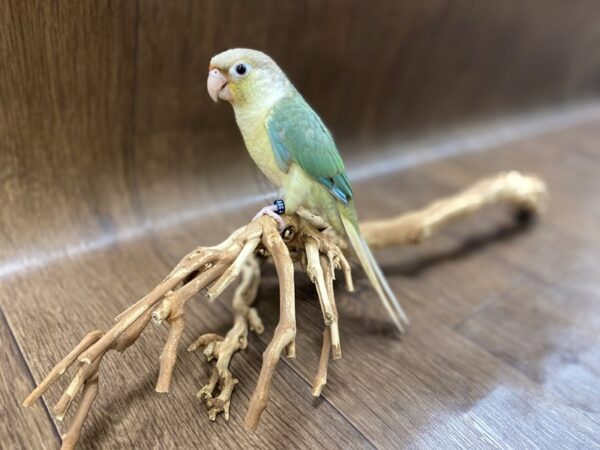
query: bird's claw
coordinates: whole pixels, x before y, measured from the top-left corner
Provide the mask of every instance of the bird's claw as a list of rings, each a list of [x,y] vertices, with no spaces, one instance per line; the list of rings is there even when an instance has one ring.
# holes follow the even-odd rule
[[[277,212],[279,208],[275,205],[271,205],[265,207],[258,211],[256,215],[254,216],[253,221],[260,217],[266,215],[274,219],[278,223],[280,232],[283,232],[285,228],[285,223],[282,218]]]

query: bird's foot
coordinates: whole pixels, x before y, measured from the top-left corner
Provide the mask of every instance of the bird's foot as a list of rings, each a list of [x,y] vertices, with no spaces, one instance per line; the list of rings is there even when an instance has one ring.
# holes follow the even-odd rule
[[[284,200],[278,199],[271,205],[263,208],[254,216],[253,221],[260,217],[266,215],[272,218],[278,222],[280,232],[283,232],[285,228],[285,223],[282,218],[281,215],[285,213],[285,205]]]

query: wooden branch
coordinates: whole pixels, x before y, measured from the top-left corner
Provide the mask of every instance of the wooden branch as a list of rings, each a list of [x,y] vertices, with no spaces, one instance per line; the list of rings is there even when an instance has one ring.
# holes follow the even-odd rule
[[[152,318],[157,322],[167,321],[170,327],[168,337],[160,357],[160,371],[156,391],[168,392],[177,355],[178,344],[184,329],[184,306],[194,295],[215,282],[220,286],[226,286],[239,273],[238,264],[242,264],[251,253],[248,248],[256,249],[256,237],[261,235],[265,227],[274,228],[272,219],[263,217],[238,230],[222,243],[214,247],[200,247],[184,257],[165,279],[146,296],[118,316],[114,325],[107,331],[95,331],[86,335],[78,345],[60,362],[52,369],[48,375],[24,401],[24,406],[30,406],[74,364],[78,363],[78,369],[69,385],[55,406],[54,412],[58,420],[62,420],[70,408],[77,393],[82,391],[82,397],[74,420],[64,438],[62,448],[73,448],[79,438],[82,425],[97,395],[99,379],[99,368],[104,355],[111,350],[122,352],[136,341]],[[247,319],[257,331],[262,325],[255,311]],[[213,299],[221,292],[223,288],[213,289]],[[254,281],[255,292],[259,281]],[[292,219],[290,223],[298,223]]]
[[[484,179],[467,189],[455,195],[437,201],[422,210],[411,212],[389,219],[370,221],[361,223],[361,230],[364,237],[371,248],[380,248],[398,245],[406,245],[417,244],[429,237],[439,229],[455,221],[472,215],[482,209],[500,203],[507,203],[531,212],[535,214],[542,212],[545,206],[547,198],[547,191],[545,183],[539,177],[523,175],[515,170]]]
[[[80,354],[101,338],[104,333],[100,330],[96,330],[89,333],[82,339],[64,359],[57,363],[47,376],[29,395],[22,404],[27,407],[32,405],[37,399],[41,397],[52,384],[75,362]]]
[[[335,267],[329,264],[327,258],[321,254],[321,265],[323,269],[324,279],[327,295],[326,301],[329,302],[331,311],[331,322],[329,325],[329,337],[332,348],[332,357],[334,360],[342,358],[341,351],[341,347],[339,333],[339,326],[338,322],[339,318],[335,300],[334,289],[333,284]]]
[[[314,379],[313,384],[312,395],[318,398],[321,394],[322,390],[326,383],[327,379],[328,362],[331,348],[331,343],[330,330],[327,326],[323,332],[323,340],[321,354],[319,362],[319,367]]]
[[[325,325],[328,326],[332,323],[333,317],[333,312],[327,288],[324,277],[319,251],[319,245],[317,241],[313,236],[309,236],[306,240],[305,245],[306,256],[307,256],[306,272],[309,277],[316,287],[323,315]]]
[[[72,423],[66,434],[62,435],[62,449],[66,450],[70,450],[75,448],[79,440],[84,422],[98,394],[99,388],[99,376],[97,372],[93,376],[84,383],[80,405],[76,413]]]
[[[261,415],[267,405],[272,378],[282,351],[287,348],[287,356],[295,356],[295,350],[294,346],[296,331],[294,277],[294,268],[289,253],[288,248],[280,236],[275,224],[271,223],[270,227],[266,228],[262,238],[262,243],[272,258],[278,275],[280,287],[280,318],[272,339],[263,355],[263,362],[256,387],[250,401],[244,424],[246,430],[255,430]]]
[[[343,270],[348,290],[353,291],[351,269],[345,255],[346,243],[315,214],[303,210],[297,215],[283,216],[286,228],[281,237],[274,219],[261,217],[236,231],[221,244],[211,247],[199,247],[184,257],[164,280],[147,295],[121,313],[108,331],[94,331],[85,336],[65,358],[57,364],[24,401],[24,406],[30,406],[73,365],[77,365],[76,374],[53,409],[58,420],[62,420],[70,408],[76,395],[81,391],[81,400],[70,427],[63,437],[62,449],[73,449],[79,439],[84,421],[98,393],[100,365],[105,354],[112,349],[122,352],[135,342],[151,320],[158,324],[167,321],[169,333],[160,358],[160,370],[156,388],[157,392],[168,392],[184,327],[185,304],[197,293],[206,289],[208,298],[212,301],[224,292],[237,278],[242,278],[233,296],[234,324],[225,337],[210,332],[201,336],[187,349],[192,351],[200,347],[209,361],[216,360],[208,381],[197,394],[209,409],[209,418],[214,421],[220,412],[228,420],[232,394],[238,381],[229,370],[234,353],[246,348],[249,329],[262,334],[264,327],[254,306],[260,282],[259,258],[270,257],[275,265],[280,285],[280,318],[272,339],[263,355],[263,363],[245,420],[245,429],[255,430],[268,401],[271,382],[278,362],[284,349],[288,357],[295,357],[296,329],[294,281],[294,262],[298,262],[316,286],[323,315],[324,325],[322,349],[312,391],[315,396],[320,395],[326,383],[329,357],[336,359],[341,357],[338,317],[333,284],[336,269]],[[473,214],[482,208],[502,202],[536,213],[542,211],[546,197],[546,187],[539,178],[509,172],[485,179],[459,194],[440,200],[421,210],[385,220],[362,223],[361,229],[368,243],[375,247],[418,243],[448,223]]]
[[[229,368],[233,356],[237,351],[245,349],[247,345],[247,337],[249,329],[259,334],[263,333],[264,327],[255,308],[251,307],[256,298],[260,282],[260,269],[258,261],[254,254],[244,258],[244,265],[240,267],[241,281],[235,291],[232,304],[234,311],[234,325],[224,338],[212,333],[202,335],[193,343],[189,346],[188,351],[193,351],[200,347],[205,347],[204,353],[208,361],[216,358],[216,363],[210,377],[209,382],[198,391],[197,397],[203,400],[209,410],[209,417],[213,422],[219,413],[223,413],[224,417],[228,421],[231,396],[234,388],[238,381],[232,374]],[[218,387],[220,391],[217,396],[214,395]]]

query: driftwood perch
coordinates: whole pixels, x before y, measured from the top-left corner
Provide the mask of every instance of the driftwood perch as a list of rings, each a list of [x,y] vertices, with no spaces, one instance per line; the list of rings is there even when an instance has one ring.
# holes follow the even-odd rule
[[[213,247],[199,247],[184,257],[164,280],[147,295],[118,316],[114,325],[107,331],[94,331],[88,334],[48,375],[24,401],[24,406],[31,406],[71,365],[77,365],[77,370],[71,382],[53,409],[57,419],[62,421],[76,395],[81,391],[79,404],[62,444],[63,449],[75,448],[85,419],[98,393],[99,368],[105,354],[112,349],[122,352],[137,340],[150,321],[169,324],[169,334],[160,358],[160,369],[156,387],[157,392],[168,392],[184,325],[184,306],[196,294],[205,290],[209,301],[213,301],[237,278],[241,279],[233,296],[234,325],[226,335],[204,334],[188,347],[188,352],[201,348],[208,361],[215,361],[209,380],[196,394],[207,406],[210,420],[215,420],[220,412],[228,420],[231,398],[237,381],[230,369],[230,362],[235,353],[246,348],[249,330],[261,334],[265,328],[253,305],[260,282],[260,259],[269,258],[275,265],[280,287],[280,318],[272,339],[263,355],[263,365],[246,414],[245,427],[249,430],[256,430],[261,414],[267,405],[271,381],[281,354],[294,358],[296,329],[294,279],[294,263],[306,272],[316,287],[323,315],[324,329],[321,355],[312,393],[318,397],[326,383],[328,359],[341,357],[338,317],[334,295],[333,282],[336,270],[341,270],[345,277],[347,290],[353,291],[350,263],[346,260],[346,242],[329,229],[319,231],[308,221],[296,215],[283,216],[287,229],[280,235],[273,219],[263,216],[236,231],[222,243]],[[510,172],[485,179],[457,195],[439,200],[425,209],[382,220],[362,223],[361,229],[368,243],[375,248],[419,243],[450,222],[472,214],[487,206],[503,202],[534,213],[540,212],[545,204],[546,190],[544,183],[536,177]]]

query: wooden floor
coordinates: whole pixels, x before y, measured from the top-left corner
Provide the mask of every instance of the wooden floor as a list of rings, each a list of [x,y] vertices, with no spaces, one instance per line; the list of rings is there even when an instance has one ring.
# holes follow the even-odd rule
[[[273,385],[271,400],[256,433],[243,432],[242,422],[265,350],[278,315],[276,279],[268,274],[261,289],[259,310],[268,327],[263,336],[251,336],[248,350],[236,356],[233,371],[240,381],[234,395],[230,421],[209,422],[205,410],[193,395],[206,380],[209,366],[200,355],[181,352],[170,394],[158,395],[153,390],[165,328],[151,327],[125,355],[110,355],[101,374],[100,395],[84,429],[81,448],[584,448],[600,447],[600,121],[516,142],[487,151],[444,160],[356,184],[358,211],[365,220],[424,206],[429,201],[460,189],[482,177],[507,168],[539,173],[548,183],[552,198],[546,215],[534,224],[520,226],[507,209],[490,210],[476,219],[454,225],[418,248],[399,248],[382,251],[377,257],[412,320],[409,334],[399,339],[372,291],[360,274],[356,297],[338,290],[343,358],[330,364],[329,381],[320,399],[312,399],[310,386],[320,353],[321,315],[314,291],[306,279],[298,279],[298,326],[297,359],[281,361]],[[47,409],[60,395],[56,388],[28,411],[19,406],[24,396],[88,330],[109,325],[115,315],[157,283],[183,254],[200,243],[212,244],[246,220],[254,206],[227,215],[217,214],[180,226],[170,227],[60,257],[4,274],[0,286],[2,360],[2,414],[0,425],[2,448],[57,448],[63,425],[52,420]],[[184,344],[202,332],[225,332],[232,321],[226,296],[210,307],[200,298],[190,306]]]

